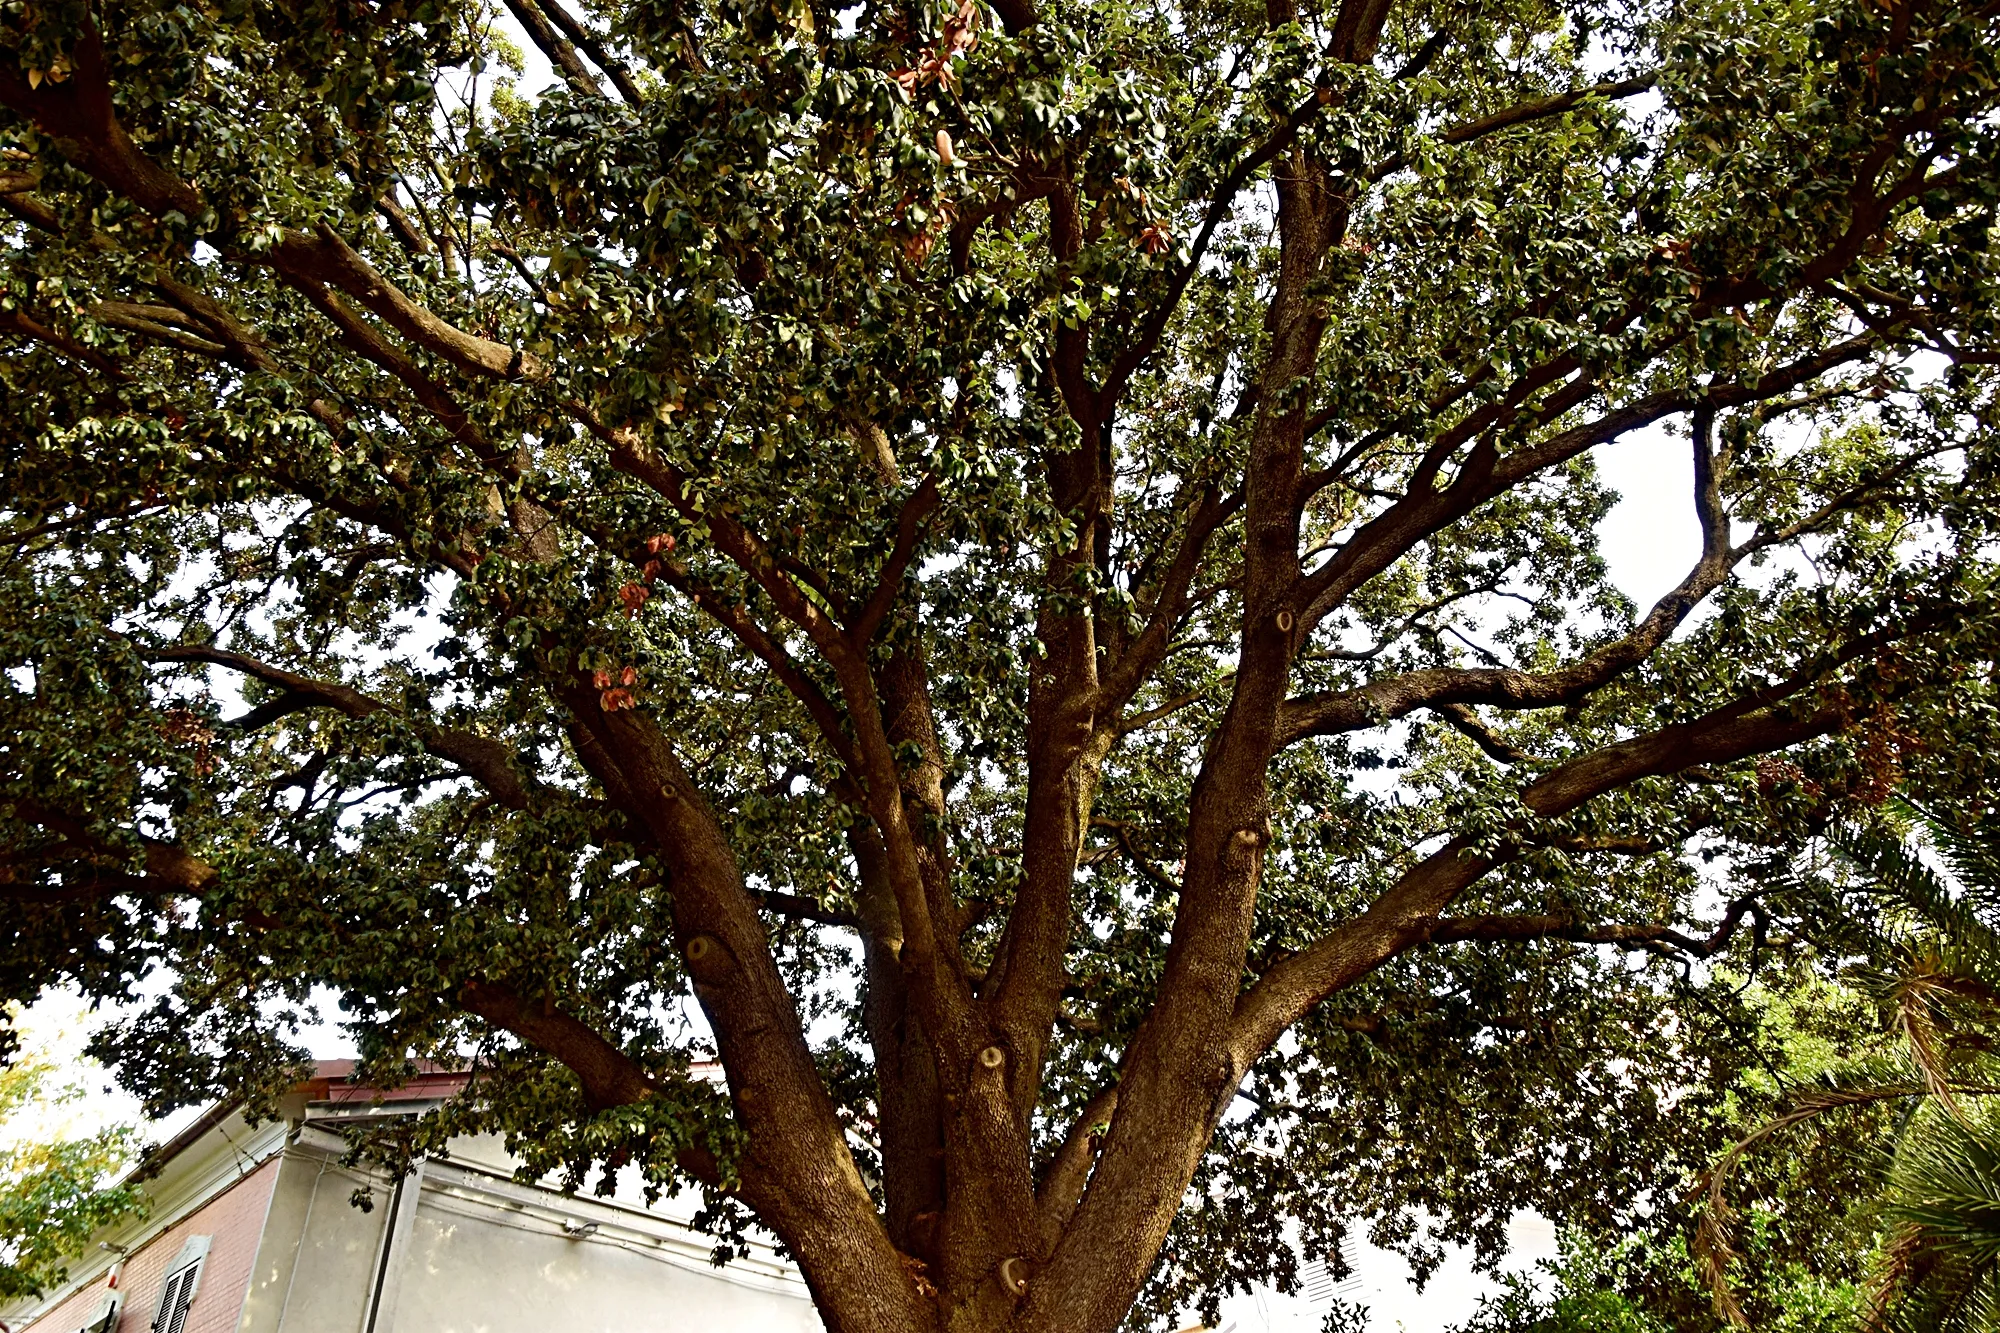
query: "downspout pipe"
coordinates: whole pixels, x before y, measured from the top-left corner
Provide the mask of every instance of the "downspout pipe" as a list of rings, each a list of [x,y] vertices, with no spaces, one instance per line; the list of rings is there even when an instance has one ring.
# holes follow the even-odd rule
[[[398,1178],[393,1186],[381,1243],[366,1302],[363,1333],[394,1333],[395,1309],[425,1170],[425,1160],[419,1157],[411,1165],[410,1170]]]

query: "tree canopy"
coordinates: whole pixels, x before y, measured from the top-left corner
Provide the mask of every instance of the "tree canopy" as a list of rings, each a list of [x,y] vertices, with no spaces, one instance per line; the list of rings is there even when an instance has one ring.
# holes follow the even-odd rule
[[[419,1058],[474,1062],[472,1090],[383,1153],[423,1152],[470,1127],[506,1131],[530,1168],[701,1187],[723,1239],[753,1218],[789,1247],[830,1330],[1101,1333],[1296,1273],[1356,1218],[1422,1258],[1442,1238],[1496,1248],[1515,1209],[1605,1226],[1667,1206],[1732,1134],[1730,1096],[1768,1036],[1738,981],[1769,958],[1838,961],[1854,948],[1850,905],[1789,873],[1831,828],[1870,824],[1891,791],[1985,801],[1995,747],[1994,226],[2000,121],[2000,5],[1949,0],[1581,1],[861,0],[506,0],[507,25],[479,0],[0,0],[0,914],[4,999],[59,984],[142,1005],[98,1049],[155,1106],[284,1086],[302,1013],[333,995],[377,1079]],[[1687,459],[1685,492],[1641,497],[1700,533],[1686,577],[1649,607],[1619,593],[1596,546],[1613,501],[1593,460],[1620,440]],[[561,82],[530,98],[507,77],[510,30],[539,46]],[[727,1086],[688,1076],[714,1053]]]

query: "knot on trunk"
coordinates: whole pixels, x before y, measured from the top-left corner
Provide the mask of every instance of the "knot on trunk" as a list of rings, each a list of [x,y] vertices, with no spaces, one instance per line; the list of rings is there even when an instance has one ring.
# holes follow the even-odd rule
[[[725,981],[737,966],[735,956],[717,936],[700,934],[693,937],[686,946],[684,956],[689,973],[699,985],[718,985]]]

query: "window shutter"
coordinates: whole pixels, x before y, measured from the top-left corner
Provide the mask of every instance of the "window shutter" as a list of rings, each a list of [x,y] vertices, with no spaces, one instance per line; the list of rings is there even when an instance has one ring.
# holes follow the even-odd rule
[[[1323,1306],[1330,1303],[1336,1293],[1336,1285],[1328,1264],[1323,1259],[1316,1259],[1302,1266],[1299,1271],[1302,1294],[1308,1303],[1315,1306]]]
[[[182,1270],[177,1276],[179,1283],[178,1290],[172,1292],[171,1304],[163,1306],[162,1315],[163,1322],[158,1333],[183,1333],[194,1289],[199,1264]]]
[[[116,1290],[106,1292],[87,1322],[79,1329],[77,1333],[115,1333],[122,1302]]]
[[[174,1311],[178,1308],[184,1309],[180,1301],[181,1294],[193,1270],[187,1269],[169,1275],[163,1283],[155,1317],[151,1327],[154,1333],[167,1333],[172,1325]]]
[[[192,1236],[187,1239],[162,1285],[155,1316],[151,1328],[152,1333],[184,1333],[191,1303],[195,1293],[201,1267],[209,1248],[210,1238],[206,1236]]]

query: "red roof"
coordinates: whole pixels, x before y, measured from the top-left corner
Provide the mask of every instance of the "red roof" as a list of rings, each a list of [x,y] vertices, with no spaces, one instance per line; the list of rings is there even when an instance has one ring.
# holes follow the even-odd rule
[[[314,1077],[295,1088],[310,1101],[340,1105],[375,1105],[404,1102],[440,1100],[456,1094],[471,1082],[471,1071],[446,1069],[428,1061],[415,1062],[417,1073],[399,1087],[384,1089],[352,1081],[359,1061],[343,1059],[316,1061]]]

